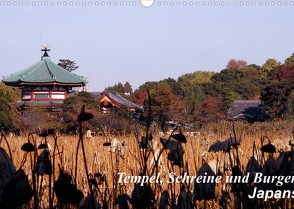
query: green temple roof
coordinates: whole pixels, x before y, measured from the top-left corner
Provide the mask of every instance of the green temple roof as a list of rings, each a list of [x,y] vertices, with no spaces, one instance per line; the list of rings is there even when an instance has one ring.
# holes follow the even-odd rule
[[[48,55],[46,51],[41,60],[33,65],[19,72],[12,74],[9,76],[4,77],[2,81],[7,85],[12,85],[10,86],[19,85],[27,85],[39,83],[66,85],[79,86],[84,85],[89,82],[82,76],[77,75],[66,70],[51,61],[50,57]]]

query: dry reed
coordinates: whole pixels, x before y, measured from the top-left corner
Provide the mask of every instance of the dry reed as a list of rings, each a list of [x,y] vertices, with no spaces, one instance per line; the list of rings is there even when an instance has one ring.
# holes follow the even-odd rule
[[[115,208],[113,190],[117,190],[115,196],[125,193],[130,195],[135,185],[130,183],[124,184],[118,184],[113,179],[117,172],[123,172],[127,175],[139,175],[141,171],[138,160],[141,152],[139,148],[138,141],[134,135],[125,136],[115,136],[119,141],[124,143],[124,159],[119,158],[110,152],[109,147],[103,145],[106,139],[102,136],[95,136],[90,139],[83,138],[85,154],[89,176],[99,173],[105,174],[107,184],[98,185],[100,193],[99,201],[101,205],[107,198],[102,196],[107,195],[111,198],[109,208]],[[164,183],[156,190],[155,197],[156,205],[159,205],[160,195],[164,190],[170,191],[170,186],[166,182],[169,171],[174,170],[178,175],[185,170],[189,172],[189,175],[195,175],[201,166],[202,162],[201,154],[208,148],[200,144],[204,137],[208,140],[208,147],[217,140],[223,141],[233,135],[232,123],[226,122],[221,123],[208,125],[202,128],[199,132],[195,132],[195,136],[187,136],[188,143],[182,145],[185,151],[184,158],[185,167],[181,169],[171,166],[167,159],[167,151],[162,152],[163,166],[158,166],[158,170],[161,174],[161,179]],[[259,149],[261,147],[260,140],[261,136],[267,136],[273,141],[276,139],[284,139],[289,136],[294,126],[293,122],[273,122],[257,123],[252,125],[240,122],[235,123],[236,137],[243,139],[239,148],[239,156],[241,169],[245,167],[248,161],[251,156],[254,142]],[[56,139],[59,149],[55,151],[54,173],[52,178],[55,182],[59,174],[58,166],[69,172],[75,179],[75,162],[77,145],[79,140],[79,136],[57,134]],[[8,143],[5,143],[3,139],[0,145],[9,153],[11,149],[12,158],[16,169],[20,168],[23,158],[23,152],[20,147],[28,140],[28,135],[23,133],[19,136],[14,135],[6,136]],[[84,167],[84,161],[83,154],[80,150],[78,154],[78,167],[76,180],[77,188],[83,191],[85,198],[90,192],[87,177]],[[39,188],[39,208],[50,208],[49,189],[51,178],[45,174],[42,178],[43,188]],[[217,200],[208,201],[206,206],[214,209],[221,197],[221,190],[224,184],[217,184],[216,191]],[[25,163],[22,168],[28,176],[30,184],[33,185],[32,171],[30,163]],[[209,153],[204,157],[207,162],[214,159],[223,159],[224,153]],[[55,143],[54,136],[48,136],[46,140],[53,148]],[[159,136],[154,130],[150,130],[153,135],[153,141],[159,141]],[[180,185],[174,185],[174,190],[177,197],[180,193]],[[42,138],[35,134],[36,146],[41,144]],[[23,208],[32,208],[34,204],[33,200]],[[202,208],[203,202],[196,201],[196,205]],[[193,185],[188,185],[188,189],[193,192]],[[41,184],[41,177],[38,177],[37,185]],[[56,196],[54,198],[53,206],[57,204]],[[149,159],[147,165],[150,169],[150,160],[153,154]],[[155,188],[154,183],[150,187]],[[39,155],[42,150],[38,150]],[[54,153],[52,149],[51,155]],[[277,157],[276,153],[273,157]]]

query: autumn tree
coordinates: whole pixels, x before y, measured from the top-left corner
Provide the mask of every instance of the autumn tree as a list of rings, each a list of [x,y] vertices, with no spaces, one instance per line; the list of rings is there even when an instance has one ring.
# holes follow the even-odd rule
[[[72,61],[68,59],[60,59],[58,63],[59,66],[70,72],[71,72],[77,69],[79,66],[76,65],[75,61]]]
[[[270,85],[263,90],[262,95],[262,99],[264,106],[264,110],[266,111],[274,117],[281,118],[292,117],[293,113],[293,103],[294,81],[294,63],[290,65],[285,65],[279,69],[274,72],[272,77],[275,81]]]
[[[166,122],[171,120],[181,122],[184,120],[183,113],[184,108],[183,107],[181,100],[179,97],[173,94],[170,87],[168,86],[159,86],[158,89],[155,89],[150,92],[151,97],[152,101],[152,115],[154,120],[158,123],[162,125]]]
[[[231,59],[226,66],[227,69],[240,69],[248,64],[247,63],[247,62],[243,60],[239,60]]]
[[[123,119],[118,116],[115,111],[110,111],[110,112],[106,114],[101,112],[94,112],[94,116],[92,120],[91,119],[90,124],[98,130],[102,132],[105,137],[105,140],[107,140],[111,133],[113,133],[117,134],[120,132],[126,132],[126,130],[129,126],[129,122],[127,120]]]
[[[274,59],[267,59],[267,61],[262,65],[261,69],[263,76],[267,77],[269,73],[270,72],[275,69],[281,65],[281,63]]]
[[[139,89],[135,91],[131,96],[131,101],[135,103],[135,104],[139,104],[139,105],[143,106],[145,101],[147,98],[147,91],[142,89]]]
[[[198,118],[198,122],[199,121],[203,123],[218,122],[221,118],[223,114],[222,113],[222,99],[219,97],[211,97],[207,99],[206,99],[202,105],[200,109],[201,113]]]
[[[279,80],[277,81],[284,82],[289,82],[294,83],[294,63],[291,65],[286,65],[281,68],[273,73],[272,79]]]
[[[289,96],[288,101],[287,114],[287,118],[293,120],[294,120],[294,91],[292,90],[291,94]]]
[[[57,117],[52,117],[52,115],[48,114],[48,110],[43,107],[33,106],[31,107],[30,107],[24,111],[23,110],[22,125],[22,129],[29,131],[31,133],[35,133],[39,132],[44,129],[51,129],[51,128],[62,131],[65,127],[66,125],[61,123],[58,119],[59,115],[58,114],[54,115]]]

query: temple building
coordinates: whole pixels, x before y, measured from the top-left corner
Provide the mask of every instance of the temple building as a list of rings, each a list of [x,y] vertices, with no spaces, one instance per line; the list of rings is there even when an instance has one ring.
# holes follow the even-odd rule
[[[259,100],[236,100],[234,101],[234,105],[231,109],[230,107],[228,114],[232,117],[233,120],[244,120],[250,122],[259,122],[267,120],[271,118],[271,116],[263,112],[262,108],[261,107],[261,101]]]
[[[29,67],[19,72],[12,74],[9,76],[4,77],[2,81],[9,86],[18,87],[21,91],[21,100],[17,102],[19,106],[24,109],[31,106],[39,106],[47,108],[53,111],[60,111],[63,102],[72,91],[73,87],[84,87],[87,81],[84,77],[74,74],[64,69],[56,64],[52,62],[48,54],[48,52],[51,50],[46,47],[41,51],[45,51],[40,61]]]
[[[129,111],[137,112],[135,113],[143,112],[144,110],[143,106],[141,106],[132,102],[128,99],[125,98],[115,91],[111,91],[107,89],[106,89],[102,92],[91,92],[93,98],[99,101],[102,111],[105,113],[109,112],[113,107],[119,107],[122,105],[128,106],[127,107]]]

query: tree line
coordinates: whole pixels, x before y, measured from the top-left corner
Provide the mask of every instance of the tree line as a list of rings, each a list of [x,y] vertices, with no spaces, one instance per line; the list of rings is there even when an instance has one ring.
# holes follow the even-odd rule
[[[294,53],[282,63],[274,59],[268,59],[263,65],[249,64],[243,60],[230,60],[224,69],[219,72],[199,71],[182,75],[176,79],[170,78],[158,81],[149,81],[143,84],[138,89],[133,90],[129,82],[116,84],[107,88],[110,90],[116,91],[126,98],[137,104],[144,106],[146,111],[148,105],[151,104],[151,114],[153,119],[157,124],[162,125],[167,121],[172,121],[193,124],[202,124],[206,123],[217,122],[226,117],[228,113],[228,109],[233,106],[234,100],[261,100],[263,110],[267,113],[271,115],[273,119],[283,119],[294,120],[294,115]],[[6,86],[1,81],[0,86],[0,127],[6,129],[20,126],[27,128],[34,126],[33,119],[35,114],[37,118],[43,118],[39,108],[32,108],[25,113],[18,109],[17,102],[20,98],[18,89],[13,88]],[[59,121],[53,121],[52,126],[62,129],[71,127],[78,110],[82,104],[86,104],[89,109],[96,114],[97,118],[99,118],[105,122],[101,123],[98,119],[92,121],[103,130],[108,120],[101,113],[98,102],[94,100],[91,94],[85,92],[81,92],[76,96],[71,97],[65,100],[63,106],[62,121],[66,121],[66,124]],[[114,108],[114,111],[110,114],[112,118],[109,123],[116,124],[116,127],[126,127],[132,119],[132,115],[123,104],[120,108]],[[66,60],[60,60],[59,65],[67,70],[72,71],[78,68],[74,61]],[[142,118],[146,117],[146,113],[142,113]],[[24,114],[26,114],[26,120],[22,119]],[[38,124],[40,127],[40,120],[38,119]],[[30,120],[28,116],[33,115]]]
[[[143,105],[146,104],[146,90],[149,90],[151,95],[155,118],[159,121],[170,120],[174,120],[183,121],[191,123],[200,123],[216,122],[227,116],[229,108],[233,106],[234,100],[261,100],[263,111],[271,115],[273,119],[294,119],[294,52],[290,57],[285,60],[283,64],[274,59],[269,59],[261,66],[254,64],[248,64],[243,60],[237,60],[233,59],[228,62],[226,68],[217,73],[205,71],[198,71],[182,75],[176,79],[169,78],[156,82],[146,82],[133,92],[131,96],[133,102]]]

